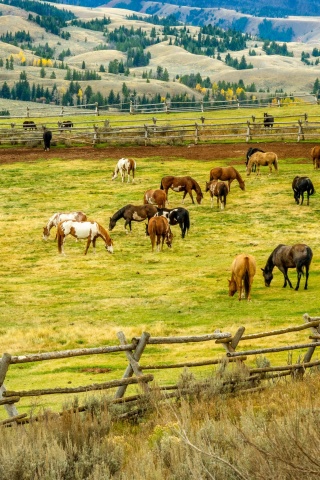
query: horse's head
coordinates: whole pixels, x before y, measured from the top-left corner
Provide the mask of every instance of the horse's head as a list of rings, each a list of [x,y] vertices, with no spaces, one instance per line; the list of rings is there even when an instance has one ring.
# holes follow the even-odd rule
[[[229,296],[234,296],[234,295],[237,291],[237,287],[236,283],[234,279],[230,279],[232,280],[228,280],[229,284]]]
[[[294,198],[296,203],[299,204],[300,202],[300,193],[298,189],[295,189],[293,190],[294,194]]]
[[[109,225],[109,231],[113,230],[113,228],[114,228],[116,224],[116,220],[115,220],[112,218],[110,218]]]
[[[111,239],[111,237],[108,242],[108,243],[105,244],[105,247],[108,252],[112,254],[113,252],[113,243]]]
[[[205,192],[208,192],[210,189],[210,182],[206,182],[205,188]]]
[[[169,228],[166,234],[166,243],[169,248],[173,247],[172,246],[173,236],[173,234],[170,228]]]
[[[272,271],[267,270],[262,268],[263,275],[265,282],[265,286],[268,287],[269,287],[271,282],[273,278],[273,274]]]
[[[46,225],[43,229],[43,240],[47,240],[49,238],[50,232],[48,228],[47,227]]]
[[[201,202],[203,198],[203,194],[204,193],[200,192],[198,193],[197,194],[196,199],[198,204],[201,204]]]

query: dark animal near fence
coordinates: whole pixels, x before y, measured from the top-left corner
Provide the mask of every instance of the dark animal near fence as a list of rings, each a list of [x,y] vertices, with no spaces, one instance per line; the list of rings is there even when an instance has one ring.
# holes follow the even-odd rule
[[[164,191],[160,189],[155,189],[157,190],[148,190],[145,192],[143,200],[145,205],[146,204],[157,205],[158,208],[164,208],[166,203],[166,194]]]
[[[58,126],[60,130],[61,133],[64,130],[73,128],[73,126],[74,126],[72,121],[66,120],[67,121],[58,122]]]
[[[306,191],[307,199],[307,205],[309,205],[309,197],[315,193],[315,190],[312,181],[306,176],[296,176],[293,181],[292,183],[292,187],[294,195],[295,202],[299,205],[300,203],[300,197],[301,199],[301,205],[303,204],[304,198],[304,194]]]
[[[227,196],[229,192],[228,187],[224,182],[221,182],[217,180],[214,180],[210,182],[206,182],[206,186],[205,191],[209,191],[210,192],[211,202],[211,209],[213,205],[213,201],[214,195],[217,199],[217,205],[221,210],[225,209]]]
[[[267,127],[272,128],[274,124],[274,118],[273,116],[268,114],[269,113],[264,113],[264,120],[263,118],[264,127],[269,128]]]
[[[314,169],[316,169],[320,168],[320,146],[316,146],[311,149],[311,155],[314,167]]]
[[[131,204],[127,204],[127,205],[118,210],[110,219],[109,224],[109,230],[112,231],[116,224],[119,219],[124,218],[125,222],[124,227],[127,234],[128,232],[126,228],[128,224],[131,232],[131,222],[134,221],[140,222],[147,219],[150,220],[150,218],[154,216],[158,211],[157,207],[153,205],[149,205],[135,206]]]
[[[247,175],[248,177],[251,173],[254,163],[257,167],[257,175],[261,174],[260,173],[260,166],[268,166],[269,168],[269,172],[272,173],[272,167],[273,165],[275,171],[278,171],[278,159],[277,155],[273,152],[257,152],[250,156],[247,168]]]
[[[159,209],[155,216],[164,216],[169,220],[169,224],[173,226],[179,224],[181,231],[181,235],[183,239],[190,228],[190,218],[188,210],[179,206],[178,208],[170,209],[165,208]]]
[[[233,180],[237,180],[241,189],[245,191],[245,183],[242,178],[240,174],[234,167],[230,166],[226,167],[216,167],[210,170],[210,181],[214,180],[218,180],[227,181],[228,183],[228,190],[230,191],[231,184]]]
[[[169,203],[168,198],[168,192],[169,188],[176,192],[184,192],[182,204],[188,192],[193,204],[195,203],[193,198],[192,191],[193,189],[196,193],[196,199],[198,204],[202,204],[201,203],[203,196],[203,194],[199,185],[193,178],[189,176],[181,177],[170,176],[166,176],[161,179],[160,189],[165,191],[168,203]]]
[[[44,128],[43,137],[44,145],[44,149],[45,151],[49,151],[50,149],[52,137],[52,133],[51,131]]]
[[[153,252],[155,245],[157,245],[157,251],[162,251],[164,242],[165,240],[167,245],[170,249],[172,246],[173,235],[170,228],[168,220],[162,216],[156,216],[149,219],[148,229],[148,233],[150,237]]]
[[[250,147],[247,152],[246,155],[246,159],[245,163],[246,167],[247,168],[250,158],[253,154],[257,152],[261,152],[264,153],[264,151],[258,148],[254,148]],[[252,168],[252,171],[255,172],[256,170],[256,165],[254,164]]]
[[[248,254],[239,254],[233,261],[231,268],[232,275],[231,276],[231,280],[229,280],[229,296],[233,296],[238,290],[239,298],[239,302],[243,297],[242,293],[244,288],[244,296],[249,302],[251,299],[251,289],[253,281],[254,276],[256,272],[256,260],[252,255]]]
[[[85,250],[84,255],[86,255],[89,247],[92,242],[94,254],[95,250],[96,241],[99,237],[103,239],[105,243],[105,247],[109,253],[113,253],[113,244],[112,240],[107,231],[104,227],[97,222],[93,221],[89,221],[79,222],[71,220],[64,220],[58,224],[57,230],[58,252],[64,255],[64,243],[67,235],[71,234],[73,236],[77,239],[87,239],[86,249]]]
[[[284,279],[284,288],[289,284],[290,288],[293,288],[287,272],[289,268],[296,268],[298,280],[295,290],[299,290],[300,281],[303,274],[303,269],[305,269],[305,277],[306,277],[304,289],[307,289],[308,285],[309,269],[313,254],[313,253],[310,247],[304,244],[296,244],[292,246],[288,246],[281,244],[277,246],[268,259],[265,267],[262,271],[265,282],[265,286],[269,287],[273,277],[272,271],[275,266],[283,273]]]
[[[23,128],[26,130],[37,130],[37,127],[34,121],[33,121],[28,120],[23,122]]]

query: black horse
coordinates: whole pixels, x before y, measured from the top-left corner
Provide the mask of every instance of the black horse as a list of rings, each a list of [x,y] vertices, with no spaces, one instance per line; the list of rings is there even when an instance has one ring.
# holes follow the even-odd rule
[[[266,127],[272,128],[274,123],[274,118],[273,116],[268,114],[269,113],[264,113],[264,120],[263,118],[264,127],[268,128]]]
[[[246,155],[246,160],[245,165],[246,163],[246,168],[247,168],[250,158],[254,153],[259,152],[265,153],[266,152],[258,148],[254,148],[250,147],[247,152]],[[256,164],[253,164],[252,167],[252,172],[255,172],[256,170]]]
[[[180,207],[172,209],[162,208],[163,209],[158,208],[158,211],[155,216],[165,216],[168,220],[170,225],[174,225],[179,224],[181,231],[181,235],[183,239],[190,227],[190,222],[189,211],[184,208]]]
[[[273,277],[272,271],[275,266],[284,274],[284,289],[288,282],[291,289],[293,288],[287,273],[288,268],[296,268],[298,278],[295,290],[299,290],[300,281],[303,274],[303,268],[305,268],[306,281],[304,289],[307,289],[308,285],[309,269],[313,254],[313,253],[310,247],[304,244],[296,244],[292,246],[287,246],[280,243],[271,254],[264,269],[262,269],[263,275],[265,282],[265,286],[269,287]]]
[[[304,198],[304,192],[306,192],[307,196],[307,205],[309,205],[309,196],[314,195],[315,191],[312,181],[306,176],[296,176],[293,181],[292,183],[292,187],[294,195],[295,202],[299,205],[300,203],[300,196],[301,198],[301,205],[303,204]]]
[[[131,222],[136,221],[140,222],[146,219],[150,220],[149,219],[155,215],[159,211],[155,205],[148,204],[140,206],[136,206],[129,204],[120,209],[110,218],[109,227],[110,232],[114,228],[116,224],[119,219],[124,218],[125,222],[124,226],[126,233],[128,233],[126,228],[128,224],[131,232]]]
[[[43,136],[44,146],[44,150],[49,152],[51,143],[52,137],[52,133],[51,131],[44,128]]]

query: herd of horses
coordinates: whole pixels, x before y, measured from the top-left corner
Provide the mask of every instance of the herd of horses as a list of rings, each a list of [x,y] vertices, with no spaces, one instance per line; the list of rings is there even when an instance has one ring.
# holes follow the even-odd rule
[[[163,176],[158,189],[148,189],[143,195],[143,205],[127,204],[115,212],[109,220],[109,232],[113,230],[120,219],[124,219],[124,228],[126,233],[132,232],[132,221],[140,222],[146,221],[146,235],[150,237],[152,252],[156,247],[158,251],[162,251],[164,243],[171,249],[174,236],[170,226],[179,225],[183,239],[190,229],[190,216],[188,210],[182,207],[174,208],[165,208],[169,203],[168,194],[169,190],[183,193],[182,203],[188,193],[194,205],[193,191],[195,194],[197,203],[201,204],[203,197],[203,193],[197,181],[189,176]],[[84,255],[86,255],[91,244],[95,253],[96,239],[102,238],[109,253],[113,253],[113,242],[107,230],[97,222],[88,220],[87,215],[81,211],[66,213],[56,213],[51,216],[43,230],[43,240],[49,239],[51,228],[56,227],[56,237],[59,253],[64,254],[64,244],[67,236],[71,235],[78,239],[87,239]],[[295,290],[299,289],[301,278],[305,273],[305,290],[308,286],[309,270],[313,255],[311,248],[304,244],[286,245],[280,244],[272,252],[262,270],[265,286],[269,287],[273,277],[273,270],[275,266],[284,274],[284,287],[288,285],[293,288],[287,272],[289,268],[295,268],[297,272],[297,282]],[[239,254],[233,261],[231,267],[231,278],[229,282],[229,295],[233,296],[237,291],[240,299],[251,300],[251,289],[256,270],[256,260],[251,254]],[[233,166],[226,167],[216,167],[210,170],[209,179],[205,186],[205,191],[210,193],[212,208],[214,196],[217,200],[217,205],[222,211],[226,206],[227,196],[230,192],[231,184],[236,179],[241,190],[245,190],[245,183],[240,174]],[[258,148],[249,148],[246,155],[246,169],[248,177],[253,170],[259,175],[261,166],[268,166],[271,174],[273,168],[278,172],[278,156],[272,152],[265,152]],[[295,203],[302,205],[304,200],[304,192],[307,196],[307,202],[309,206],[309,198],[315,191],[312,181],[306,176],[296,176],[292,183]],[[127,183],[134,180],[136,168],[136,160],[129,158],[121,158],[117,163],[112,175],[114,181],[120,173],[122,184],[127,177]],[[315,170],[320,164],[320,147],[314,147],[311,152]]]

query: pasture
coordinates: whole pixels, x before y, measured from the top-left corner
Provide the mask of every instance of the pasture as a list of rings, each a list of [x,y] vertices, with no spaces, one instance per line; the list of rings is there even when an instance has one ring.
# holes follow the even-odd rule
[[[245,176],[245,155],[233,144],[223,158],[214,157],[201,161],[197,149],[182,148],[173,156],[173,149],[146,149],[147,155],[137,159],[135,183],[122,183],[120,177],[112,182],[112,176],[117,160],[123,156],[132,156],[129,149],[123,149],[120,156],[116,150],[101,150],[98,156],[94,150],[73,149],[70,159],[68,150],[28,151],[28,160],[2,164],[0,174],[2,190],[0,205],[1,249],[0,324],[1,352],[18,354],[117,344],[117,331],[123,331],[128,340],[146,330],[153,336],[170,334],[185,335],[210,333],[217,329],[233,333],[242,325],[251,333],[302,323],[302,314],[319,315],[320,255],[318,232],[320,179],[310,160],[306,161],[310,147],[305,145],[306,154],[301,158],[279,155],[279,173],[269,174],[268,167],[261,167],[261,174]],[[190,176],[198,182],[204,194],[202,205],[192,204],[188,195],[182,206],[182,193],[169,191],[170,208],[183,206],[189,210],[191,223],[189,233],[182,240],[179,225],[171,227],[174,235],[172,249],[165,245],[162,253],[152,252],[150,239],[145,236],[145,222],[133,222],[131,234],[125,234],[123,220],[119,221],[110,234],[114,244],[114,254],[106,252],[102,239],[97,240],[95,256],[91,247],[84,257],[85,243],[68,236],[65,245],[66,256],[59,255],[53,228],[48,241],[42,240],[42,231],[52,213],[80,210],[108,229],[110,216],[127,203],[142,205],[145,190],[159,188],[161,178],[166,175]],[[6,387],[13,389],[61,386],[62,383],[85,384],[90,379],[96,382],[117,378],[123,374],[123,353],[111,363],[109,359],[87,357],[43,363],[11,366]],[[308,243],[313,251],[308,290],[283,289],[283,275],[276,268],[270,288],[265,287],[261,271],[274,248],[280,243],[291,244]],[[225,210],[211,208],[209,192],[205,193],[205,185],[212,167],[233,165],[240,173],[247,187],[243,192],[236,180],[232,183]],[[254,279],[251,294],[252,302],[238,301],[238,296],[228,297],[231,264],[235,256],[243,252],[254,255],[257,263],[257,273]],[[294,200],[291,185],[295,175],[309,175],[317,193],[310,198],[310,205],[297,205]],[[176,347],[172,356],[178,361],[199,357],[208,358],[221,352],[221,347],[191,345]],[[148,349],[160,361],[165,361],[170,347],[159,348]],[[290,268],[289,276],[295,286],[297,273]],[[159,373],[170,384],[172,372]],[[274,339],[265,339],[265,346],[273,346]],[[292,354],[297,360],[298,351]],[[271,150],[277,152],[275,143]]]

